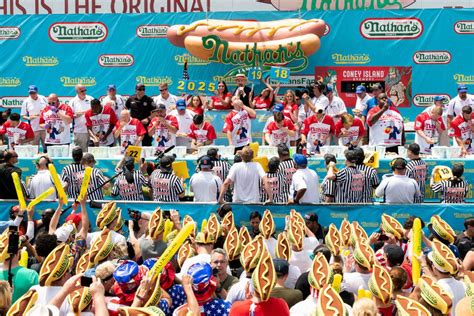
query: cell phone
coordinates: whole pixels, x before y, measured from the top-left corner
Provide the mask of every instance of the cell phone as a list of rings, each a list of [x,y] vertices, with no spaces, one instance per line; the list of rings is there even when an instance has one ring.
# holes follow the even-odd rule
[[[91,277],[83,276],[82,275],[80,282],[81,286],[85,287],[89,287],[92,283],[93,281]]]

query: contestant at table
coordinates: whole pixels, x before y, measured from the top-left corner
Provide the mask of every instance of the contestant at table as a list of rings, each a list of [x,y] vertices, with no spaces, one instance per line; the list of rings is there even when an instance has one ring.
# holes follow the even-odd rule
[[[474,130],[474,116],[473,112],[472,107],[467,105],[462,108],[462,112],[451,122],[451,126],[449,134],[450,137],[453,137],[453,145],[461,147],[461,156],[464,157],[474,153],[474,149],[472,143],[474,135],[473,128]]]
[[[171,146],[176,145],[176,134],[179,128],[179,124],[177,118],[174,116],[169,114],[167,115],[166,105],[160,103],[156,112],[157,116],[153,118],[148,128],[148,135],[153,139],[152,145],[159,150],[164,150]]]
[[[40,115],[40,126],[46,130],[45,146],[46,145],[45,151],[46,153],[48,145],[67,145],[71,143],[70,127],[69,127],[72,122],[74,117],[74,113],[71,107],[65,104],[61,104],[56,94],[50,94],[48,97],[48,105],[43,110]]]
[[[121,153],[124,153],[126,149],[129,145],[136,146],[142,146],[142,141],[146,133],[146,130],[139,120],[131,117],[129,110],[122,110],[119,121],[115,125],[114,135],[116,138],[120,138]]]
[[[102,146],[106,146],[110,147],[114,145],[115,140],[113,132],[114,127],[117,123],[117,118],[112,108],[107,105],[103,106],[98,99],[93,99],[91,102],[91,109],[87,110],[85,114],[86,124],[89,133],[90,139],[89,146],[94,147]]]
[[[0,128],[0,135],[7,135],[9,149],[14,149],[15,145],[22,145],[27,144],[33,141],[35,136],[33,131],[31,127],[28,123],[20,121],[20,115],[17,113],[12,113],[7,121]]]
[[[226,115],[223,132],[227,134],[228,141],[230,146],[234,146],[236,151],[241,149],[246,146],[252,142],[251,119],[255,119],[256,115],[256,111],[247,106],[237,97],[232,97],[232,105],[235,109]]]
[[[208,146],[213,144],[216,137],[216,133],[214,127],[210,123],[205,121],[202,115],[197,115],[193,117],[193,122],[190,127],[190,132],[188,135],[192,140],[192,148],[196,150],[200,147],[204,146]]]

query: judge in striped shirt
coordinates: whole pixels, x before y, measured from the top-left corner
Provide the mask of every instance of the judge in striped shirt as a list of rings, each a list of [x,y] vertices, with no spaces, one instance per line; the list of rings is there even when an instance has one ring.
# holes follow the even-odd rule
[[[82,182],[84,167],[81,162],[83,157],[83,151],[81,147],[77,146],[72,151],[73,163],[70,164],[64,167],[61,174],[61,180],[64,184],[67,195],[70,198],[76,199],[79,195],[80,189]]]
[[[461,163],[457,163],[453,165],[452,170],[453,178],[435,183],[434,180],[434,175],[432,174],[430,181],[430,186],[434,192],[441,192],[442,195],[441,200],[442,203],[465,203],[465,198],[469,190],[469,184],[462,177],[464,171],[464,167]]]
[[[107,189],[110,184],[106,183],[108,179],[106,178],[101,170],[95,167],[96,162],[94,156],[90,153],[84,153],[83,157],[81,162],[84,168],[91,167],[92,171],[90,180],[87,192],[87,196],[89,200],[104,200],[104,195],[102,189],[96,189],[100,187]],[[84,171],[77,174],[78,182],[81,186],[84,176]]]
[[[178,202],[180,197],[183,197],[185,193],[181,179],[174,175],[172,167],[172,163],[174,159],[170,156],[163,156],[160,161],[160,168],[153,171],[150,177],[150,184],[154,201],[169,202]]]
[[[137,201],[143,201],[144,197],[142,187],[144,186],[148,186],[148,181],[145,177],[141,170],[135,170],[134,167],[135,163],[133,157],[125,157],[117,167],[121,173],[117,178],[113,187],[111,195],[115,197],[120,196],[120,200]]]

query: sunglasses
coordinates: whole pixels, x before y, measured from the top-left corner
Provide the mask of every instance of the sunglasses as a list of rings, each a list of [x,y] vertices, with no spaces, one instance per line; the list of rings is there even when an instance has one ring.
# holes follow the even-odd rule
[[[55,105],[56,103],[56,101],[51,101],[53,102],[48,102],[49,105]]]
[[[161,92],[169,90],[166,88],[164,89],[160,89]]]
[[[82,90],[78,91],[81,93],[87,92],[86,91],[86,89]]]
[[[389,98],[385,97],[381,97],[383,98],[380,98],[380,100],[387,100]]]
[[[139,91],[145,91],[145,89],[143,88],[140,88],[135,90]]]

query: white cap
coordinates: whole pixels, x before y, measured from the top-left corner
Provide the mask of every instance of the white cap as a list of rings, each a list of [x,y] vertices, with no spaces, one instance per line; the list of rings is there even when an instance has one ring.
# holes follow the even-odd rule
[[[74,229],[73,225],[69,224],[66,224],[56,229],[55,233],[53,233],[57,236],[57,240],[60,242],[66,242]]]
[[[59,310],[56,306],[47,304],[49,305],[36,305],[25,314],[25,316],[58,316],[60,315]]]

